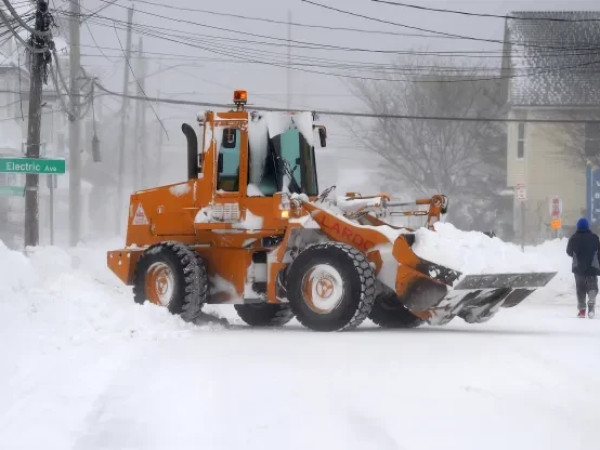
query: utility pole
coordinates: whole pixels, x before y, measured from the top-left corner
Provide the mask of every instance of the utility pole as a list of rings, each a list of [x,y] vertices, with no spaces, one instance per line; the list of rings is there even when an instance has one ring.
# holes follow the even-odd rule
[[[140,169],[141,175],[140,179],[141,183],[141,188],[145,189],[147,186],[146,180],[147,174],[147,159],[149,155],[146,147],[147,143],[146,136],[147,129],[146,128],[146,102],[142,100],[141,105],[140,131],[139,142],[141,150],[141,154]],[[146,60],[143,54],[143,42],[141,37],[140,39],[140,64],[141,66],[139,71],[140,83],[138,92],[138,96],[145,96],[145,80],[147,75],[146,71],[147,67]]]
[[[80,72],[80,0],[70,0],[70,7],[69,31],[70,39],[70,105],[69,126],[69,242],[72,247],[79,243],[81,227],[81,159],[80,136],[80,86],[79,82]]]
[[[140,137],[141,101],[138,99],[134,101],[134,133],[133,131],[134,141],[132,146],[133,154],[132,174],[133,186],[133,190],[134,192],[138,190],[140,185],[139,181],[140,177],[140,145],[139,141]],[[139,96],[140,94],[139,78],[140,76],[140,60],[139,55],[141,44],[141,37],[138,42],[138,46],[135,59],[135,64],[137,76],[138,78],[133,81],[136,85],[136,91]]]
[[[127,98],[129,81],[129,66],[131,50],[132,18],[133,20],[133,7],[128,7],[128,19],[125,62],[124,63],[124,71],[123,92],[124,96],[122,102],[120,136],[118,166],[118,177],[117,200],[116,229],[118,234],[121,230],[121,215],[123,208],[124,182],[124,174],[126,134],[129,99]]]
[[[146,106],[144,101],[140,100],[136,100],[135,107],[135,122],[134,165],[133,169],[134,179],[134,190],[145,187],[145,161],[147,157],[145,146],[145,110]],[[145,62],[143,58],[143,42],[140,36],[138,46],[138,57],[136,58],[137,90],[137,95],[141,97],[145,95],[145,79],[146,75],[145,66]]]
[[[35,30],[38,34],[33,33],[30,42],[34,50],[31,55],[30,91],[28,128],[26,158],[39,158],[40,154],[42,86],[45,80],[47,72],[47,65],[50,60],[50,53],[48,44],[51,40],[39,34],[48,31],[51,21],[51,17],[48,11],[48,3],[43,0],[37,0],[37,6],[35,24]],[[25,205],[25,233],[24,240],[25,246],[37,246],[39,242],[39,200],[38,196],[39,186],[39,174],[28,174],[26,176]],[[44,47],[47,51],[41,51]]]
[[[163,153],[163,131],[156,127],[154,129],[159,131],[158,136],[158,152],[154,171],[156,175],[156,179],[155,184],[160,186],[161,182],[161,175],[162,171],[161,169],[162,165]],[[157,94],[157,98],[161,98],[161,92],[158,88]],[[159,102],[158,106],[158,114],[160,114],[160,109],[161,105]],[[159,67],[162,69],[162,62]]]
[[[287,44],[287,100],[286,104],[289,111],[291,108],[291,48],[291,39],[292,19],[292,15],[291,10],[288,10],[288,21]]]

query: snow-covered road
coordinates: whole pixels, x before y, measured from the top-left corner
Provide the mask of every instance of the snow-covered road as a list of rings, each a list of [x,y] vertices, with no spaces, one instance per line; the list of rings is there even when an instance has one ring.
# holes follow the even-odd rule
[[[548,287],[515,308],[501,311],[489,324],[469,325],[458,319],[443,327],[424,327],[414,330],[389,331],[366,324],[354,332],[321,334],[301,329],[296,321],[280,330],[252,330],[234,321],[233,327],[187,325],[158,307],[133,305],[129,292],[104,267],[103,248],[93,246],[71,250],[41,249],[28,260],[0,248],[0,261],[20,275],[1,282],[10,287],[0,299],[0,443],[2,449],[329,449],[597,449],[600,421],[600,320],[575,319],[574,300],[567,294],[571,286],[570,274],[564,272]],[[222,306],[216,311],[231,318],[234,310]]]

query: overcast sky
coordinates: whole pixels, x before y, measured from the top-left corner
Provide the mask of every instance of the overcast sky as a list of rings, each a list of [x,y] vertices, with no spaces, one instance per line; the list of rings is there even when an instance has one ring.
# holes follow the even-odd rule
[[[82,63],[108,87],[120,91],[123,83],[123,57],[120,47],[125,46],[126,34],[122,29],[115,30],[106,18],[126,21],[127,6],[135,4],[134,24],[147,27],[148,32],[162,37],[143,36],[143,50],[167,55],[148,55],[146,94],[197,101],[230,102],[233,89],[248,89],[250,102],[259,105],[286,106],[288,75],[291,79],[291,106],[302,109],[330,108],[343,109],[357,109],[361,106],[348,90],[349,79],[280,67],[287,65],[287,25],[215,15],[204,12],[183,10],[188,8],[287,22],[289,14],[296,23],[401,33],[392,35],[291,26],[291,38],[296,41],[316,43],[356,49],[383,50],[471,51],[475,50],[496,51],[502,49],[499,44],[439,37],[424,37],[422,32],[385,24],[328,10],[297,0],[222,0],[215,2],[188,0],[148,0],[131,2],[118,0],[115,4],[104,9],[82,28]],[[374,2],[370,0],[313,0],[319,3],[355,13],[421,28],[494,40],[503,40],[504,20],[495,18],[468,17],[445,13],[413,10]],[[599,10],[599,0],[545,1],[509,1],[487,0],[465,1],[409,1],[419,5],[501,15],[521,10]],[[346,64],[384,64],[393,62],[397,56],[387,53],[291,48],[291,62],[329,63],[340,60]],[[172,135],[177,135],[182,120],[191,121],[201,108],[163,106],[160,113]],[[82,0],[82,13],[88,13],[107,5],[103,0]],[[106,112],[117,111],[118,99],[104,101]],[[313,65],[302,69],[329,73],[337,70]],[[53,0],[54,8],[69,9],[69,0]],[[362,76],[366,73],[357,69],[344,72],[352,76]],[[492,65],[500,63],[497,57],[479,59]],[[268,64],[252,64],[248,60],[266,60]],[[423,58],[412,56],[411,62],[418,65]],[[270,42],[274,45],[259,45],[249,41]],[[140,35],[134,32],[133,43],[137,45]],[[417,33],[421,36],[406,36]]]

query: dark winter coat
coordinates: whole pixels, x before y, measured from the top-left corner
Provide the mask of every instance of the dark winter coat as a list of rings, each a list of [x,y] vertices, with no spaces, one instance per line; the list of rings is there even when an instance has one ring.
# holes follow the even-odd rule
[[[589,230],[578,230],[569,240],[567,247],[567,254],[573,258],[572,270],[574,274],[587,276],[600,275],[600,262],[599,258],[600,244],[600,238]]]

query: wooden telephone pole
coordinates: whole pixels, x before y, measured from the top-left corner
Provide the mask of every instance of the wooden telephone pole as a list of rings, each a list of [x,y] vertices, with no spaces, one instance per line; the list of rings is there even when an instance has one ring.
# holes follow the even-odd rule
[[[118,175],[117,198],[116,230],[119,235],[122,227],[121,221],[123,206],[125,167],[125,151],[128,116],[128,108],[129,102],[128,95],[131,49],[133,7],[129,7],[128,12],[127,37],[126,44],[126,52],[124,66],[123,92],[124,96],[122,101],[121,120],[118,160]]]
[[[80,238],[81,218],[81,177],[80,116],[80,79],[81,75],[80,66],[80,0],[70,0],[71,17],[69,21],[70,47],[70,103],[69,132],[69,241],[71,246],[76,246]]]
[[[52,20],[48,10],[48,2],[43,0],[37,0],[37,6],[35,24],[35,31],[31,36],[30,42],[32,46],[31,59],[29,114],[26,157],[38,159],[40,155],[41,121],[42,87],[47,75],[47,66],[50,61],[51,55],[49,45],[52,39],[50,35],[46,33],[49,29]],[[25,233],[24,240],[25,246],[37,246],[39,242],[39,205],[38,201],[39,175],[28,173],[26,177],[25,204]]]

